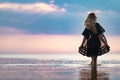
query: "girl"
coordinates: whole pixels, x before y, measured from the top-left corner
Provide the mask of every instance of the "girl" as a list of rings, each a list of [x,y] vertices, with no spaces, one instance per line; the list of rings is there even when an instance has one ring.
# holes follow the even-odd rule
[[[91,57],[92,58],[91,63],[92,66],[96,66],[97,62],[97,56],[100,55],[104,54],[105,53],[109,52],[109,47],[106,39],[104,35],[103,34],[105,31],[101,26],[98,22],[97,24],[97,18],[95,14],[96,13],[89,13],[85,21],[84,22],[85,28],[82,34],[84,36],[81,46],[79,48],[79,54],[80,52],[83,56],[84,55],[88,57]],[[103,44],[104,46],[101,48],[101,47]]]

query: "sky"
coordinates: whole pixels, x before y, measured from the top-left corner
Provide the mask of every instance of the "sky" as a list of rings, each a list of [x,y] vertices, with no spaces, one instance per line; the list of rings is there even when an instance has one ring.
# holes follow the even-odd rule
[[[83,37],[81,34],[84,29],[84,27],[83,23],[88,13],[93,12],[97,15],[97,22],[101,24],[102,27],[106,30],[105,34],[108,40],[108,42],[111,47],[111,52],[120,52],[119,44],[120,36],[120,29],[119,25],[120,17],[120,5],[119,7],[120,1],[118,0],[98,0],[48,0],[0,0],[0,53],[22,53],[26,54],[27,53],[40,53],[38,54],[47,53],[77,53],[79,45],[80,45]]]

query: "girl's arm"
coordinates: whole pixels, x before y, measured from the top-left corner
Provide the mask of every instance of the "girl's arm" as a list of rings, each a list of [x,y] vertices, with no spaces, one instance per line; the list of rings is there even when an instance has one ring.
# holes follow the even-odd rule
[[[103,43],[107,45],[108,45],[107,41],[104,35],[102,34],[100,34],[99,37],[100,41],[101,39]]]
[[[82,42],[81,46],[83,46],[84,42],[85,44],[86,39],[84,36]]]

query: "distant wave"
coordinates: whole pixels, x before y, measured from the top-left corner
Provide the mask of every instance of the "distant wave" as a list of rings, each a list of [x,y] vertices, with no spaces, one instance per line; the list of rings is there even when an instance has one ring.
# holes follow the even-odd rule
[[[65,68],[65,66],[74,67],[90,67],[90,61],[88,60],[74,60],[60,59],[56,60],[52,59],[51,60],[47,60],[41,59],[43,60],[37,59],[32,59],[18,58],[0,58],[0,66],[62,66],[60,67],[64,66]],[[118,60],[98,60],[98,67],[120,67],[120,61]]]

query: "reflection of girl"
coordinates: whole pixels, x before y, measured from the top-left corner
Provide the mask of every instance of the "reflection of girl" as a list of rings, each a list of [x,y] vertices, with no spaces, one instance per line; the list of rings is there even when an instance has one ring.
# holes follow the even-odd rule
[[[91,65],[96,65],[97,63],[97,56],[101,54],[100,50],[101,44],[102,46],[101,41],[104,42],[102,43],[108,46],[109,47],[107,43],[107,41],[105,37],[104,38],[103,34],[105,31],[101,26],[100,24],[95,21],[97,21],[97,17],[96,17],[95,13],[89,13],[87,18],[86,19],[84,23],[85,27],[85,28],[82,34],[84,37],[81,45],[80,48],[84,45],[85,46],[87,46],[87,53],[85,54],[87,57],[91,57],[92,58]],[[87,44],[84,43],[88,42],[87,43]]]
[[[110,80],[109,75],[109,73],[105,71],[100,70],[96,70],[98,69],[92,67],[90,71],[90,69],[83,69],[81,70],[80,68],[79,75],[79,80]]]

